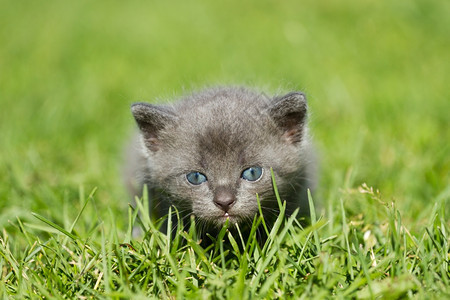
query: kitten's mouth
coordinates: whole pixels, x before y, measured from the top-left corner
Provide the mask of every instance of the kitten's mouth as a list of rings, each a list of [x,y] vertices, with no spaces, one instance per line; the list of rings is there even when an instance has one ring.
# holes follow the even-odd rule
[[[235,216],[230,214],[227,212],[226,211],[222,217],[222,218],[226,219],[231,219],[229,220],[236,219],[236,218]]]
[[[232,215],[227,212],[226,211],[223,215],[218,217],[220,223],[225,223],[228,219],[229,223],[230,224],[234,224],[238,222],[238,218],[234,215]]]
[[[221,228],[227,221],[229,225],[233,225],[238,224],[242,220],[239,216],[239,215],[228,213],[230,212],[222,212],[213,216],[209,216],[208,218],[202,219],[211,225],[216,226],[214,227]]]

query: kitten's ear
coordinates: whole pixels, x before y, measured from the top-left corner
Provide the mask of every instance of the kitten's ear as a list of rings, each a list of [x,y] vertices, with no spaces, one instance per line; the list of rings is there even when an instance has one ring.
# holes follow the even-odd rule
[[[144,141],[146,146],[152,151],[158,151],[160,143],[159,136],[160,131],[167,126],[167,125],[175,120],[175,114],[170,108],[162,106],[157,106],[145,103],[136,103],[131,105],[131,110],[133,115],[144,137]]]
[[[283,136],[287,142],[292,144],[300,142],[302,138],[304,128],[306,124],[307,114],[307,104],[305,95],[300,92],[293,92],[283,96],[274,98],[268,109],[270,115],[277,125],[283,132]]]

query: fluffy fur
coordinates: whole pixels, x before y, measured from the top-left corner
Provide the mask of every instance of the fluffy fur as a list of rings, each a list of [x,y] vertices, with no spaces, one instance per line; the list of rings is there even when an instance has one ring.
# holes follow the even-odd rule
[[[265,220],[271,224],[278,214],[278,206],[273,190],[270,168],[274,171],[276,181],[282,200],[286,200],[288,214],[299,208],[299,217],[309,217],[309,208],[307,198],[307,188],[314,189],[314,160],[308,135],[307,124],[307,104],[304,94],[297,92],[271,98],[263,94],[244,88],[223,87],[208,89],[189,95],[171,105],[153,105],[145,103],[132,104],[132,113],[138,125],[140,133],[130,148],[127,160],[127,181],[131,194],[140,195],[144,184],[148,186],[150,192],[152,216],[157,217],[165,216],[170,205],[176,206],[183,218],[194,215],[202,232],[214,232],[223,225],[227,218],[233,223],[238,223],[242,228],[251,223],[258,210],[256,194],[259,195]],[[255,181],[248,181],[241,177],[243,170],[255,166],[263,167],[262,177]],[[190,184],[185,176],[191,172],[199,172],[207,176],[207,181],[199,185]],[[225,200],[233,202],[224,209],[216,203]]]

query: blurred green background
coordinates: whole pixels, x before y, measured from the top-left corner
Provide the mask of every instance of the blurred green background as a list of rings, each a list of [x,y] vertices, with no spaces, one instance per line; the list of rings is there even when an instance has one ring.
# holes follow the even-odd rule
[[[135,126],[128,107],[135,101],[165,101],[190,90],[216,84],[249,85],[270,93],[300,89],[307,93],[311,111],[311,127],[321,161],[321,181],[317,198],[324,202],[336,203],[342,197],[355,214],[363,213],[351,201],[362,182],[380,190],[385,201],[396,201],[406,219],[426,218],[421,212],[442,192],[449,189],[450,157],[449,111],[450,1],[407,0],[391,1],[210,1],[0,1],[0,227],[8,227],[17,215],[26,221],[32,219],[30,211],[37,212],[65,225],[71,223],[62,216],[75,217],[81,204],[77,200],[81,185],[87,193],[98,186],[95,204],[98,219],[111,214],[120,226],[126,222],[126,206],[129,201],[122,184],[120,170],[123,148]]]

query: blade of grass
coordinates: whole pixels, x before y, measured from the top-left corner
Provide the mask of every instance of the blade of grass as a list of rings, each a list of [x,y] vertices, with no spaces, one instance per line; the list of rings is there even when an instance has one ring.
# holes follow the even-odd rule
[[[79,238],[75,235],[69,232],[60,226],[52,222],[40,215],[32,212],[31,214],[38,219],[48,225],[75,241]]]
[[[355,277],[354,276],[352,264],[352,256],[349,242],[348,233],[348,228],[344,206],[342,198],[340,200],[342,216],[342,229],[344,237],[345,244],[347,251],[347,266],[348,272],[350,275],[351,280],[353,281]]]
[[[77,215],[74,221],[70,227],[68,231],[71,232],[72,232],[80,217],[87,205],[89,201],[93,199],[93,197],[97,190],[97,187],[95,187],[91,192],[84,202],[82,207],[78,214]],[[80,196],[81,198],[81,195]]]
[[[314,204],[311,193],[311,192],[308,188],[307,192],[309,205],[310,209],[311,224],[314,228],[314,226],[317,222],[316,214]],[[314,231],[314,240],[317,251],[321,251],[321,245],[318,233],[316,229]]]

